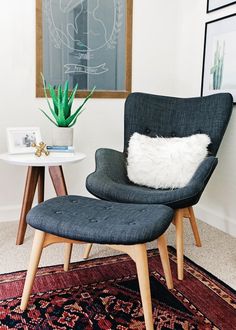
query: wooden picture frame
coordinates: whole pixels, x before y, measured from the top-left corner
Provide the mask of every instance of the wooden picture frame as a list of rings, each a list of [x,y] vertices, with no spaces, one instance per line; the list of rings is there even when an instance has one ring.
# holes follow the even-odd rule
[[[112,66],[106,68],[106,63],[100,61],[99,65],[95,66],[87,66],[78,64],[73,64],[63,63],[65,70],[63,74],[64,76],[60,82],[56,82],[48,78],[44,71],[45,62],[57,62],[56,58],[49,61],[45,60],[46,47],[54,47],[49,45],[53,38],[46,40],[45,15],[49,15],[45,7],[51,5],[52,8],[55,8],[55,4],[59,6],[60,1],[56,0],[52,5],[53,0],[36,0],[36,97],[45,97],[44,93],[41,73],[44,74],[46,82],[56,87],[59,83],[63,84],[67,80],[71,79],[74,70],[73,82],[70,83],[70,90],[72,90],[75,84],[74,80],[79,79],[84,75],[91,76],[95,83],[87,88],[80,88],[81,83],[75,97],[86,97],[93,87],[97,86],[92,98],[126,98],[131,91],[132,63],[132,22],[133,0],[112,0],[108,4],[114,4],[113,20],[114,22],[113,29],[110,28],[110,34],[107,33],[106,46],[103,47],[104,52],[110,49],[117,47],[119,53],[116,57],[116,67]],[[109,73],[105,73],[110,70],[112,74],[112,69],[119,76],[119,83],[113,83],[116,88],[111,87],[107,88],[101,88],[96,84],[96,78],[102,85],[101,80],[106,81],[108,85],[111,79],[105,78]],[[97,55],[87,47],[86,50],[76,50],[76,59],[78,59],[78,55],[86,57],[86,52],[88,57],[94,58]],[[67,8],[63,8],[63,13],[70,10],[70,14],[76,9],[68,7],[77,2],[81,6],[81,1],[76,0],[72,0],[65,3]],[[122,42],[122,60],[118,60],[121,58],[119,47],[115,45]],[[55,30],[53,36],[59,37],[58,30]],[[75,56],[68,49],[68,56]],[[106,5],[106,2],[98,2],[98,4]],[[66,47],[64,41],[61,42],[62,47]],[[72,28],[78,32],[77,25]],[[52,64],[48,71],[53,71]],[[101,71],[103,75],[97,78]],[[121,69],[117,66],[121,63]],[[47,32],[50,36],[51,31]],[[88,9],[86,12],[91,13]],[[90,6],[91,2],[86,6]],[[72,24],[68,24],[70,28]],[[101,60],[104,57],[100,56]],[[75,32],[73,36],[75,39]],[[122,19],[124,24],[122,25]],[[119,85],[122,85],[120,89]],[[85,0],[84,3],[88,2]],[[98,5],[94,10],[97,9]],[[61,47],[57,45],[56,47]],[[67,78],[69,74],[69,79]],[[45,39],[45,47],[44,46]]]
[[[231,5],[236,4],[236,1],[226,0],[207,0],[207,8],[206,12],[209,13],[226,7]]]
[[[205,28],[204,48],[203,55],[202,75],[201,88],[201,96],[209,95],[222,92],[227,92],[232,94],[234,103],[236,103],[236,64],[235,60],[236,56],[236,14],[232,14],[230,15],[213,20],[206,23]]]

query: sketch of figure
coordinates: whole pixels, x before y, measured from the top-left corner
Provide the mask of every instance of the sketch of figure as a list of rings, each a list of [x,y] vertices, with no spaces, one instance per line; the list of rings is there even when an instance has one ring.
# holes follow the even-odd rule
[[[74,48],[78,51],[92,51],[104,46],[108,41],[107,31],[106,26],[104,22],[99,16],[99,9],[101,10],[102,5],[99,0],[72,0],[68,1],[64,0],[60,0],[60,9],[63,14],[71,17],[69,23],[67,23],[65,28],[60,27],[56,27],[57,34],[61,40],[61,42],[71,49]]]
[[[79,46],[84,46],[84,42],[83,41],[85,37],[88,42],[86,46],[84,47],[91,51],[91,47],[88,39],[92,39],[92,49],[95,49],[102,45],[107,44],[107,34],[106,27],[102,19],[97,16],[97,12],[100,6],[100,0],[94,0],[92,1],[84,1],[80,3],[80,7],[76,15],[74,20],[74,24],[68,24],[67,30],[69,37],[73,39],[76,33],[80,35],[82,40],[79,40]],[[81,24],[81,18],[86,16],[87,24]]]
[[[76,6],[79,6],[77,5],[81,3],[85,0],[60,0],[60,10],[64,13],[68,13],[73,10]]]

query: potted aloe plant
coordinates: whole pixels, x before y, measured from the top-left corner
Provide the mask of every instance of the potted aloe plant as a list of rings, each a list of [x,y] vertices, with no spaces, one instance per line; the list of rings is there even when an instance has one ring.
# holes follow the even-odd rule
[[[95,86],[79,107],[72,113],[72,106],[74,99],[76,93],[78,89],[78,85],[77,83],[71,93],[69,93],[69,83],[67,79],[64,85],[64,89],[60,83],[57,88],[53,88],[49,83],[47,87],[44,77],[41,73],[42,76],[44,92],[48,105],[51,114],[51,118],[44,110],[40,109],[40,110],[55,126],[53,129],[53,145],[62,146],[69,146],[73,145],[73,127],[77,120],[79,115],[85,110],[84,105],[91,97],[95,89]],[[50,103],[47,92],[48,90],[50,95],[52,99],[52,104]]]

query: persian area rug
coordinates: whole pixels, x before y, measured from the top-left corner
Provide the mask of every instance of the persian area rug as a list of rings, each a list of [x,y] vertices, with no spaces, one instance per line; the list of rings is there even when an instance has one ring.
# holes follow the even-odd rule
[[[64,330],[69,329],[90,330],[94,329],[115,330],[141,330],[145,329],[135,265],[133,261],[126,254],[83,262],[73,263],[69,272],[64,272],[62,266],[39,268],[28,308],[25,312],[20,311],[19,307],[26,271],[0,275],[0,330],[13,329],[38,329],[42,330],[51,329]],[[153,316],[155,329],[191,330],[196,329],[216,329],[229,330],[236,329],[236,296],[233,290],[210,274],[189,260],[185,257],[185,281],[178,281],[176,275],[176,256],[174,248],[169,248],[171,265],[174,282],[174,289],[169,291],[166,286],[158,251],[154,250],[149,251],[149,262],[153,309]]]

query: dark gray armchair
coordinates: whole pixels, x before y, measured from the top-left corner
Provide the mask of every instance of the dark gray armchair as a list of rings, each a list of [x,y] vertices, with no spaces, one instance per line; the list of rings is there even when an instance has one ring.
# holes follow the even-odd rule
[[[130,203],[159,204],[165,204],[175,209],[175,214],[173,222],[176,227],[176,240],[178,271],[178,278],[183,280],[183,217],[189,218],[197,246],[201,246],[201,243],[192,206],[197,203],[207,183],[217,164],[216,154],[220,145],[231,115],[233,103],[231,94],[226,93],[222,93],[209,96],[192,98],[178,98],[139,93],[133,93],[128,96],[125,105],[125,114],[124,123],[125,127],[124,136],[124,151],[120,152],[109,149],[99,149],[96,153],[96,171],[87,177],[86,185],[89,192],[101,199],[112,201]],[[209,155],[200,165],[190,182],[184,187],[179,189],[169,190],[154,189],[133,184],[128,180],[126,169],[126,160],[128,143],[131,135],[135,132],[153,137],[157,136],[170,137],[184,137],[199,133],[204,133],[209,135],[212,143],[209,146]]]

